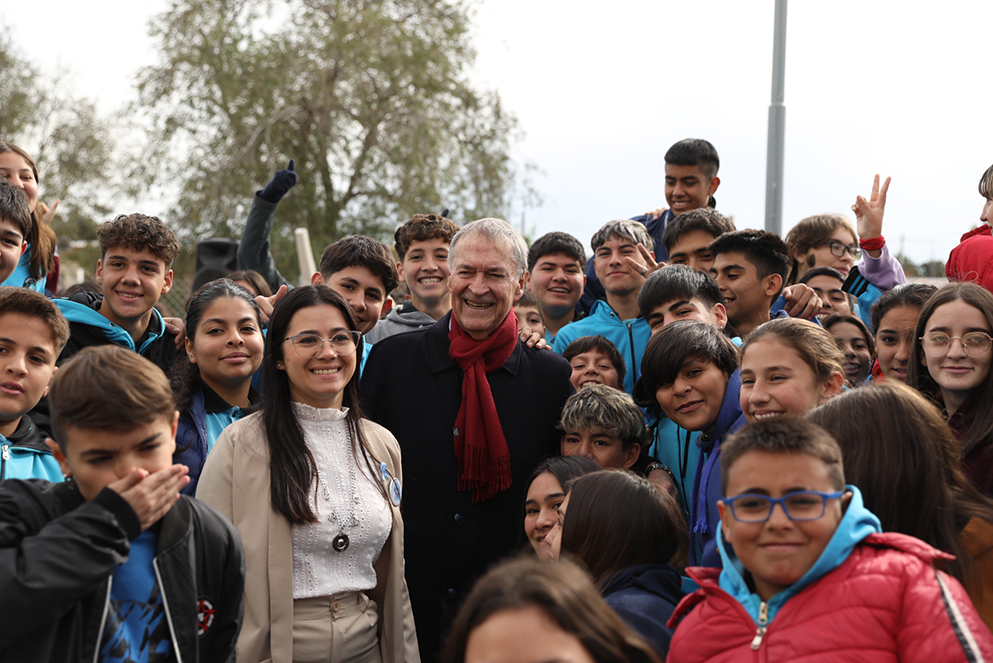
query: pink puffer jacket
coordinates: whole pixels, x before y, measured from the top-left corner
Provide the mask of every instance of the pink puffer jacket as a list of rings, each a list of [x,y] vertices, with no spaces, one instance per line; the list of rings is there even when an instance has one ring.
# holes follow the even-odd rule
[[[668,625],[677,626],[666,661],[678,663],[697,661],[753,661],[940,662],[993,661],[993,637],[980,618],[961,585],[953,578],[933,567],[933,560],[950,557],[913,537],[892,533],[872,534],[857,546],[845,562],[788,600],[763,632],[738,601],[718,586],[719,569],[691,568],[689,573],[702,587],[682,600]]]

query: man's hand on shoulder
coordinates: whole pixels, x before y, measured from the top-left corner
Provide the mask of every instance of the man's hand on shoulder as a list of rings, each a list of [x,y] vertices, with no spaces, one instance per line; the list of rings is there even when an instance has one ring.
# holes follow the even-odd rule
[[[165,317],[163,321],[167,332],[175,336],[174,342],[177,349],[181,352],[184,350],[184,343],[186,335],[186,327],[184,322],[181,318]]]
[[[644,216],[650,216],[653,221],[657,220],[668,211],[668,208],[660,208],[658,209],[652,210],[645,212]]]
[[[524,325],[521,329],[520,334],[520,339],[526,346],[530,348],[551,350],[551,346],[546,343],[544,337],[535,332],[528,326]]]

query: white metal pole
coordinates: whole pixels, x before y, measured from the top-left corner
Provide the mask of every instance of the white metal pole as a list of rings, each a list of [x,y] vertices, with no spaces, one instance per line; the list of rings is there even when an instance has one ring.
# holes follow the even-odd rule
[[[765,230],[782,235],[783,216],[782,209],[786,110],[784,104],[787,19],[787,0],[775,0],[775,18],[772,87],[772,95],[768,118],[767,177],[767,185],[765,207]]]

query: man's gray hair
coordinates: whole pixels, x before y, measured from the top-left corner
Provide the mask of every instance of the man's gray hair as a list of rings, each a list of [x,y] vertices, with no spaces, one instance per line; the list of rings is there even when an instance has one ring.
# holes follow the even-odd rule
[[[654,242],[645,225],[636,221],[626,220],[614,220],[606,223],[596,232],[591,241],[591,245],[594,252],[611,238],[616,237],[626,239],[635,243],[640,243],[649,251],[654,251]]]
[[[520,279],[527,265],[528,247],[519,233],[508,222],[495,218],[485,218],[470,223],[462,227],[451,239],[448,259],[450,270],[455,271],[456,257],[462,240],[472,236],[480,235],[494,243],[501,239],[509,245],[515,270],[515,280]]]

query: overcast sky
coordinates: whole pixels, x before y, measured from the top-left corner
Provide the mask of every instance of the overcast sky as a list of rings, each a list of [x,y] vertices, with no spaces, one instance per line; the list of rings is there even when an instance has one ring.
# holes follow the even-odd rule
[[[489,0],[477,3],[474,13],[479,57],[473,74],[480,86],[498,90],[526,136],[513,153],[520,162],[533,162],[543,171],[534,180],[545,201],[541,208],[527,211],[526,224],[537,234],[566,229],[586,243],[602,223],[664,206],[662,155],[673,142],[688,137],[707,138],[721,155],[718,209],[734,217],[738,228],[763,227],[768,106],[770,101],[774,1],[770,0],[691,2],[615,0],[608,3],[527,0]],[[961,234],[977,224],[983,201],[976,190],[980,175],[993,161],[989,43],[993,22],[992,2],[834,2],[791,2],[787,36],[784,230],[810,214],[849,211],[856,194],[868,195],[874,172],[893,176],[884,229],[889,244],[917,261],[945,260]],[[167,6],[162,0],[122,1],[36,0],[5,5],[0,21],[12,30],[22,55],[46,69],[69,66],[74,86],[109,112],[131,97],[131,80],[138,67],[155,61],[146,21]]]

